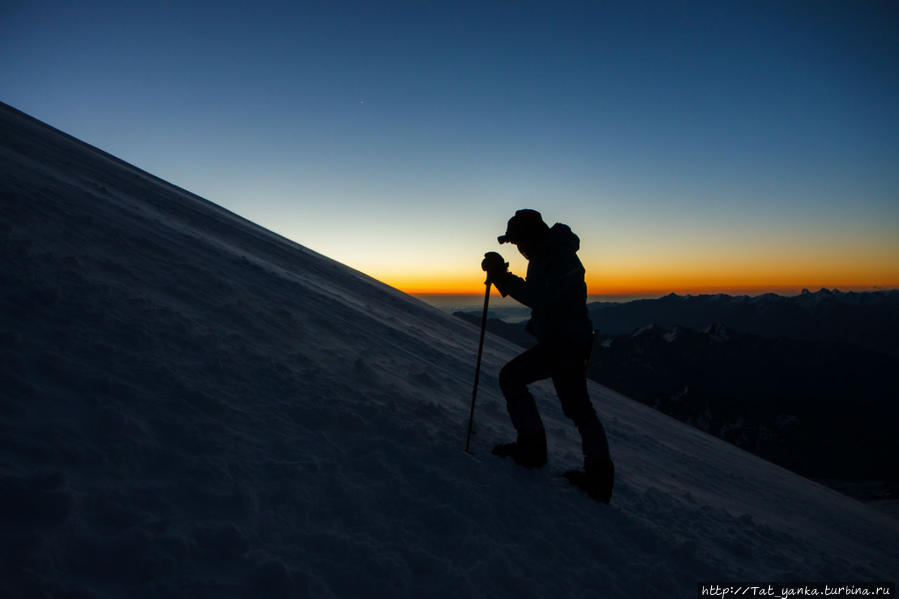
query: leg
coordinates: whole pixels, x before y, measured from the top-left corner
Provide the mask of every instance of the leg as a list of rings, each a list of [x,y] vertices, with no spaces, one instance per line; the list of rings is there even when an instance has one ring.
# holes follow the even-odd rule
[[[589,399],[586,382],[585,360],[580,354],[569,358],[561,357],[553,374],[553,382],[559,396],[565,414],[575,422],[581,435],[584,458],[584,470],[570,470],[565,473],[565,477],[573,484],[587,492],[594,500],[609,504],[614,484],[614,464],[610,458],[607,438],[603,427]]]
[[[545,431],[533,397],[526,388],[528,384],[542,378],[548,378],[551,373],[546,352],[538,346],[523,353],[508,363],[500,372],[500,385],[507,402],[507,409],[517,433],[516,442],[499,445],[494,448],[493,453],[502,457],[513,457],[517,464],[530,468],[541,467],[547,462],[546,440]]]
[[[524,352],[505,365],[499,373],[499,383],[507,404],[507,409],[514,427],[519,434],[543,434],[543,425],[533,397],[527,389],[527,385],[541,379],[550,377],[552,372],[547,352],[539,345]]]
[[[552,379],[565,415],[573,420],[577,427],[581,436],[583,453],[586,459],[609,459],[609,453],[608,442],[604,428],[589,398],[586,381],[586,374],[583,364],[583,359],[578,356],[573,358],[563,357],[560,361],[553,374]]]

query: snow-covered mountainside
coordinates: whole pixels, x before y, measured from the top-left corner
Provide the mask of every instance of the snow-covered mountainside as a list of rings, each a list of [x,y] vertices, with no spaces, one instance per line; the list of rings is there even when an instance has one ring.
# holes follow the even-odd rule
[[[568,485],[559,473],[579,464],[579,438],[546,385],[536,391],[549,433],[550,464],[534,473],[490,455],[489,447],[512,436],[495,375],[517,349],[496,337],[487,337],[473,457],[463,452],[478,334],[475,328],[3,106],[0,110],[0,492],[0,592],[1,596],[156,597],[695,597],[697,581],[714,579],[853,580],[894,579],[899,569],[899,526],[893,519],[591,383],[591,394],[608,430],[619,474],[611,506],[600,505]]]

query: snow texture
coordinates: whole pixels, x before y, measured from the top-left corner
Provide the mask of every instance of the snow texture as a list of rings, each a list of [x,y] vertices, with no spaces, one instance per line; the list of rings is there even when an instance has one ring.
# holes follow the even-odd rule
[[[578,434],[546,384],[535,389],[549,434],[550,462],[541,471],[527,471],[489,454],[490,447],[513,436],[497,384],[498,369],[518,350],[492,335],[486,341],[472,456],[463,452],[478,338],[478,329],[4,106],[0,110],[0,389],[0,595],[103,597],[694,597],[698,580],[895,580],[899,567],[899,524],[889,517],[592,383],[590,393],[608,431],[618,474],[612,505],[596,504],[559,475],[580,463]]]

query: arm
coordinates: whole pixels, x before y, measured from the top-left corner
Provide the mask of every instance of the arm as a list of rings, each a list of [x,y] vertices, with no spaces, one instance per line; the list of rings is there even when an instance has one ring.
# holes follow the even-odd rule
[[[514,299],[531,308],[539,308],[546,311],[565,310],[570,306],[585,302],[586,290],[583,267],[575,253],[554,258],[551,264],[543,263],[535,267],[533,262],[529,264],[527,277],[523,279],[503,269],[492,281],[503,296],[511,295]]]
[[[534,295],[526,280],[511,273],[507,272],[493,282],[503,297],[510,295],[516,300],[528,307],[533,307],[534,299]]]
[[[504,261],[501,255],[496,252],[487,252],[481,265],[483,270],[487,273],[487,280],[497,288],[503,297],[509,295],[526,306],[533,307],[534,297],[534,291],[527,281],[508,272],[508,263]]]

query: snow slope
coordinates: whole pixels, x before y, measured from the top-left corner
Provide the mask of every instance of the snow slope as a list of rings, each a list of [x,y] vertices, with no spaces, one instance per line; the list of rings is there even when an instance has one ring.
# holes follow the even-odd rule
[[[0,107],[0,504],[0,592],[1,596],[154,597],[691,597],[700,579],[894,580],[899,569],[899,524],[867,506],[785,471],[592,383],[591,396],[607,427],[619,474],[612,505],[599,505],[569,486],[558,474],[579,462],[577,434],[547,386],[536,390],[550,437],[550,464],[534,473],[489,455],[489,447],[512,436],[496,381],[497,371],[516,349],[496,337],[487,337],[473,457],[463,452],[477,341],[477,329],[4,106]]]

